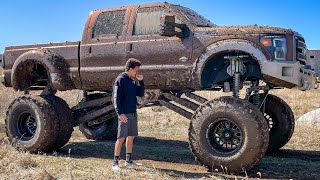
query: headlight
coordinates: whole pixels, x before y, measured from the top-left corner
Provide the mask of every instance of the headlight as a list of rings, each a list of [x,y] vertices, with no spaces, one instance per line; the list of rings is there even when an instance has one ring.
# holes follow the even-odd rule
[[[280,35],[278,36],[263,36],[260,38],[260,42],[264,45],[273,56],[274,59],[277,60],[286,60],[287,48],[286,43],[286,39],[284,35]]]

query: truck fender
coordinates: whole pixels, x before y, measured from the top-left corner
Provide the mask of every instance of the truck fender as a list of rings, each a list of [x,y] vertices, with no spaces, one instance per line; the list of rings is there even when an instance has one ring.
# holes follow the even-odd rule
[[[25,90],[31,86],[34,81],[34,77],[32,77],[33,67],[38,64],[42,65],[45,67],[48,74],[48,80],[52,87],[53,88],[59,90],[70,90],[75,88],[70,76],[70,71],[68,65],[66,61],[63,57],[52,51],[47,49],[36,49],[24,53],[18,57],[13,66],[11,79],[12,85],[15,90],[19,90],[21,91]]]
[[[212,44],[207,47],[206,48],[204,52],[197,58],[193,66],[192,75],[193,81],[197,84],[201,84],[201,77],[203,69],[207,62],[213,55],[219,53],[219,52],[236,51],[240,51],[245,52],[249,54],[257,60],[261,68],[262,74],[263,72],[264,74],[262,64],[263,66],[263,62],[267,62],[267,57],[263,52],[261,49],[251,42],[246,40],[240,39],[233,39],[229,40],[223,40]]]

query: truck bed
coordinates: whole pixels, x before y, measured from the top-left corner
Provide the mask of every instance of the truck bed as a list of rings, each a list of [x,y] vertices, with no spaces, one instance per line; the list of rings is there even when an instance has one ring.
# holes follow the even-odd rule
[[[27,45],[13,46],[7,47],[5,48],[4,57],[4,64],[5,62],[4,69],[6,70],[11,69],[15,61],[19,56],[28,51],[41,48],[49,49],[57,53],[66,59],[67,61],[72,60],[78,59],[78,50],[80,42],[78,41],[76,42],[69,42],[55,43],[39,44]],[[73,49],[71,51],[70,47],[71,48]]]
[[[41,48],[48,49],[60,55],[65,59],[72,74],[78,74],[79,60],[79,51],[80,41],[69,42],[67,41],[68,42],[52,43],[43,44],[23,45],[6,47],[5,50],[2,61],[2,65],[4,72],[4,83],[5,85],[10,87],[11,85],[11,71],[15,61],[16,61],[18,57],[22,55],[24,53],[30,51],[34,49],[39,49]],[[76,71],[77,72],[72,72],[72,71]]]

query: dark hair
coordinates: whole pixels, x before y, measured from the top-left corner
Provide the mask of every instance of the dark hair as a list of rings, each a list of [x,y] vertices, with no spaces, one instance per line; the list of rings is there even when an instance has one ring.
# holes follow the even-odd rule
[[[141,66],[141,62],[138,60],[134,58],[129,58],[126,63],[125,66],[125,70],[126,72],[129,71],[130,68],[134,69],[136,66]]]

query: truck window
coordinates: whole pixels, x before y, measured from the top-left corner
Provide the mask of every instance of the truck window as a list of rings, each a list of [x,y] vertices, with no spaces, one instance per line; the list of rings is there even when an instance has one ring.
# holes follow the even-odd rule
[[[136,20],[134,24],[133,31],[133,35],[152,35],[159,34],[160,32],[160,20],[161,16],[166,15],[173,15],[173,13],[171,13],[169,9],[162,7],[149,7],[145,8],[139,8],[136,16]],[[177,17],[176,18],[176,23],[182,23]]]
[[[122,33],[124,21],[125,14],[125,10],[119,10],[115,11],[108,11],[100,13],[95,24],[92,37],[104,36],[113,35],[121,35]]]

